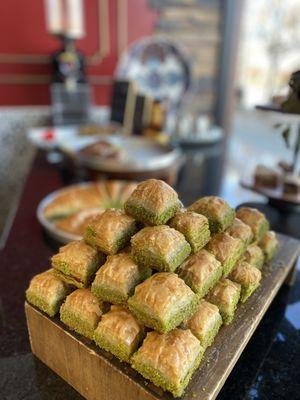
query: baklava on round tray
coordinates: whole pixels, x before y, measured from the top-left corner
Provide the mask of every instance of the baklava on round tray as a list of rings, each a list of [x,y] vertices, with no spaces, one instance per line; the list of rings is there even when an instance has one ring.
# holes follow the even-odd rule
[[[164,182],[151,179],[136,185],[110,187],[110,196],[102,197],[102,205],[115,206],[99,214],[87,223],[83,239],[74,241],[63,247],[52,258],[52,268],[34,277],[31,281],[26,293],[27,301],[51,317],[58,314],[66,329],[72,330],[93,341],[102,351],[111,353],[122,361],[128,363],[146,379],[177,397],[182,395],[195,370],[201,366],[201,361],[207,347],[213,345],[215,337],[223,326],[231,323],[240,302],[244,303],[259,286],[262,278],[261,268],[264,262],[269,262],[278,249],[279,243],[274,232],[268,231],[269,225],[264,215],[252,208],[242,208],[236,213],[222,198],[211,196],[200,199],[186,209],[182,208],[176,192]],[[99,193],[104,191],[103,185],[93,184],[71,192],[67,190],[43,206],[44,216],[62,224],[62,218],[82,211],[88,205],[93,210],[99,200]],[[125,199],[124,210],[117,209]],[[111,200],[109,204],[104,202],[103,198]]]
[[[87,228],[93,219],[109,208],[123,209],[125,202],[136,187],[137,183],[133,181],[108,180],[106,181],[92,182],[75,184],[56,191],[45,197],[38,206],[37,213],[38,220],[46,231],[55,239],[62,243],[67,243],[74,240],[78,240],[82,238]]]

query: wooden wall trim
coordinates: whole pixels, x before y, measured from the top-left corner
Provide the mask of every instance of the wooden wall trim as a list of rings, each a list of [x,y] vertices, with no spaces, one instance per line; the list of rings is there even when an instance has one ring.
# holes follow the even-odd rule
[[[109,24],[108,20],[109,14],[108,0],[98,0],[98,46],[94,54],[90,56],[86,57],[87,63],[89,65],[96,65],[100,63],[110,52],[110,45]],[[6,64],[10,63],[15,64],[49,64],[52,58],[48,55],[37,55],[15,54],[0,54],[0,64]],[[123,1],[122,0],[118,0],[118,3]]]
[[[0,74],[0,85],[10,85],[14,84],[23,85],[45,85],[51,83],[51,74]],[[105,85],[109,85],[113,82],[113,78],[110,76],[106,76],[89,76],[89,82],[93,85],[99,86]]]
[[[97,51],[92,55],[85,58],[88,65],[99,65],[103,59],[110,54],[111,51],[109,29],[109,11],[108,0],[98,0],[98,16],[99,38],[98,36],[99,45]],[[117,0],[117,46],[119,55],[127,47],[128,39],[128,31],[127,0]],[[11,85],[11,84],[38,85],[49,84],[51,81],[51,75],[18,74],[0,74],[0,84],[4,84]],[[13,54],[0,54],[0,64],[49,64],[51,60],[51,57],[47,55],[35,55]],[[108,85],[112,83],[113,79],[109,76],[89,76],[89,81],[94,85]]]

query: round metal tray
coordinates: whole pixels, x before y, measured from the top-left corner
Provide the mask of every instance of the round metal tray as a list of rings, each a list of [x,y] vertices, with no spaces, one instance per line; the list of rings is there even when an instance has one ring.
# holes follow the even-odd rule
[[[110,160],[95,156],[89,156],[81,154],[80,150],[87,145],[98,141],[99,137],[84,138],[80,137],[72,141],[62,141],[59,146],[61,150],[75,161],[79,165],[95,170],[110,172],[135,172],[152,171],[167,168],[171,166],[182,157],[180,150],[168,144],[164,145],[150,139],[141,137],[133,136],[109,135],[111,136],[102,136],[101,139],[110,143],[121,149],[124,153],[123,159],[119,160]]]
[[[82,239],[80,235],[73,234],[57,228],[54,223],[50,221],[45,217],[44,212],[45,207],[55,199],[59,195],[69,190],[73,187],[76,188],[82,187],[86,187],[92,185],[93,183],[88,182],[86,183],[82,183],[71,185],[61,189],[55,191],[47,195],[39,204],[36,212],[37,218],[39,222],[50,237],[59,242],[65,244],[73,241]]]

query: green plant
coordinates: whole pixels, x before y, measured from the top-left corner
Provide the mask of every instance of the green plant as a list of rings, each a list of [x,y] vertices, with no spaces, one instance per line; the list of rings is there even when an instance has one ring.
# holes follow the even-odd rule
[[[280,133],[288,149],[292,149],[293,154],[292,165],[291,163],[292,172],[295,172],[298,160],[300,147],[300,122],[297,126],[297,130],[295,139],[292,137],[293,129],[294,127],[292,123],[278,123],[274,125],[274,128],[278,130]]]

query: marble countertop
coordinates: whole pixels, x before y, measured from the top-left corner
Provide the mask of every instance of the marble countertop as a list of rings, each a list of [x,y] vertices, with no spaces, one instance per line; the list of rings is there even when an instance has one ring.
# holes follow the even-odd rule
[[[28,338],[24,310],[24,293],[31,277],[47,268],[51,254],[57,249],[57,245],[45,237],[35,217],[36,207],[41,199],[50,192],[64,185],[63,176],[39,155],[35,160],[25,182],[14,221],[4,248],[0,253],[1,264],[0,285],[0,386],[1,400],[71,400],[82,399],[80,395],[48,368],[32,355]],[[300,365],[300,271],[298,270],[295,284],[291,288],[286,285],[282,287],[243,353],[219,395],[218,399],[224,400],[253,399],[299,399],[300,387],[299,375]]]

